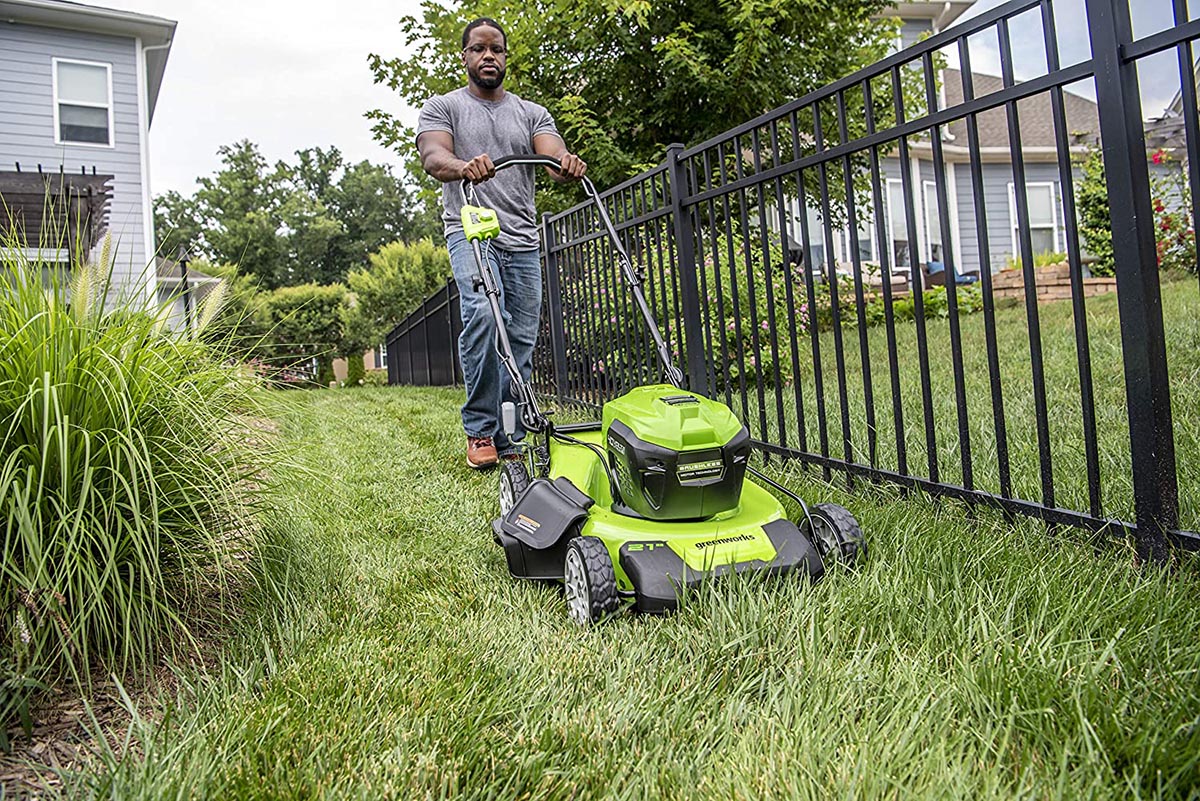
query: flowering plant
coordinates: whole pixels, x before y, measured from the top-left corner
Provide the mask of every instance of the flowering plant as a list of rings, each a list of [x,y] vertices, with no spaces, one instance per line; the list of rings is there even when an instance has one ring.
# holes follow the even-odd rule
[[[1197,273],[1196,241],[1192,208],[1191,186],[1185,170],[1161,148],[1152,155],[1152,162],[1156,165],[1168,164],[1175,168],[1151,178],[1151,197],[1154,215],[1157,260],[1161,271]]]

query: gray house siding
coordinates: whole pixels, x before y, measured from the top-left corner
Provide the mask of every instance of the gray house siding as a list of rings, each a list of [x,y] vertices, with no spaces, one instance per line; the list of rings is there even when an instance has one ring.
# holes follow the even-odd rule
[[[138,95],[139,89],[136,39],[15,24],[0,25],[0,169],[12,170],[17,162],[23,171],[42,170],[78,173],[82,169],[115,176],[108,228],[115,251],[113,262],[114,281],[122,286],[145,291],[154,278],[146,243],[143,175]],[[113,147],[55,145],[52,59],[57,57],[110,64],[112,77]]]
[[[983,164],[984,191],[987,213],[988,237],[992,272],[999,271],[1014,254],[1013,239],[1013,223],[1010,210],[1009,184],[1013,182],[1013,170],[1011,164]],[[1056,209],[1058,251],[1065,251],[1065,230],[1063,217],[1061,184],[1057,164],[1047,163],[1025,163],[1025,179],[1027,184],[1048,183],[1053,184]]]
[[[932,21],[927,19],[922,20],[904,20],[901,29],[901,47],[906,48],[918,42],[928,34],[932,33]]]

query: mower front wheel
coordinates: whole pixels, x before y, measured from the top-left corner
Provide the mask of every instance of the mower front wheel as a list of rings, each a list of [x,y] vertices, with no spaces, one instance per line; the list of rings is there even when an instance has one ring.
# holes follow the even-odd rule
[[[503,461],[499,482],[499,500],[501,517],[506,516],[529,486],[530,478],[525,462],[521,460]]]
[[[831,503],[814,504],[809,510],[811,525],[806,519],[804,527],[804,532],[814,544],[823,560],[837,559],[852,567],[865,563],[867,555],[867,545],[865,536],[854,516],[842,506]]]
[[[583,536],[572,539],[568,544],[565,561],[564,582],[569,617],[580,626],[587,627],[595,624],[618,609],[619,603],[614,568],[607,548],[600,538]]]

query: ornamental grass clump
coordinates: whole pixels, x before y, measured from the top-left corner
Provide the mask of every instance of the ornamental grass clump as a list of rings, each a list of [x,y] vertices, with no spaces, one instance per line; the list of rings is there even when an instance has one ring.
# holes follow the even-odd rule
[[[166,306],[116,297],[107,273],[87,266],[66,271],[21,255],[20,244],[0,241],[0,517],[5,525],[0,577],[0,681],[14,686],[66,676],[81,682],[98,669],[123,675],[147,669],[161,657],[193,649],[198,631],[221,620],[262,559],[262,547],[254,513],[264,490],[262,470],[271,448],[253,416],[253,389],[224,358],[221,348],[166,326]],[[198,328],[210,321],[220,302],[219,291],[197,310]],[[0,694],[0,725],[13,718],[16,693]]]

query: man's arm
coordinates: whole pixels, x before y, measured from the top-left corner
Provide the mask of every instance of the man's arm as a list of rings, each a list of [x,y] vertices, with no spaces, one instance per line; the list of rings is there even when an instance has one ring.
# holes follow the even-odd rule
[[[495,167],[488,154],[482,154],[467,161],[458,158],[453,151],[454,142],[451,133],[444,131],[426,131],[417,138],[417,145],[423,167],[426,172],[443,183],[461,180],[466,178],[476,182],[485,181],[495,176]]]
[[[562,166],[561,172],[547,168],[546,172],[556,181],[563,182],[581,179],[586,174],[587,164],[582,159],[568,151],[563,140],[557,134],[545,133],[533,136],[533,149],[536,154],[551,156],[559,160]]]

